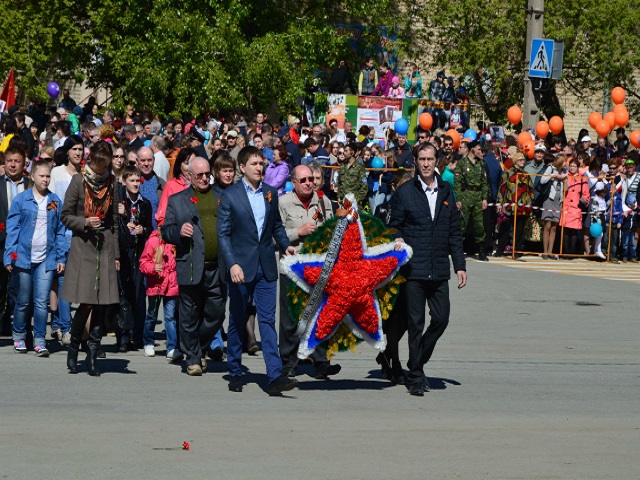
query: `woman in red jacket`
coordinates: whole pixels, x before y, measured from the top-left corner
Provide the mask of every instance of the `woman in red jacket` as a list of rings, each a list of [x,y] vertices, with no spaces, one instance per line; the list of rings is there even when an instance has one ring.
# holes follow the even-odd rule
[[[563,253],[572,254],[581,253],[577,251],[578,234],[582,228],[583,214],[589,204],[589,190],[587,178],[579,173],[579,161],[576,159],[572,159],[569,164],[569,170],[566,181],[565,192],[566,192],[561,215],[560,224],[564,229]]]

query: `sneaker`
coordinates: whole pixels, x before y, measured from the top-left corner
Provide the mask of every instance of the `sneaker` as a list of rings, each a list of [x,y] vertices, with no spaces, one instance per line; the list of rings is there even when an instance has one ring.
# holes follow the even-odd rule
[[[154,357],[155,355],[155,350],[153,345],[145,345],[144,348],[144,355],[147,357]]]
[[[14,351],[17,353],[27,353],[27,348],[24,340],[18,340],[18,341],[14,341]]]
[[[173,349],[169,351],[168,350],[166,357],[170,362],[183,360],[184,356],[183,354],[180,350],[176,349]]]
[[[71,341],[71,336],[69,332],[68,332],[62,335],[62,343],[65,347],[66,346],[70,345]]]
[[[49,357],[49,352],[46,347],[39,346],[35,346],[34,349],[35,352],[38,357]]]
[[[598,252],[596,252],[595,255],[599,258],[603,260],[607,259],[606,258],[606,256],[600,251]]]

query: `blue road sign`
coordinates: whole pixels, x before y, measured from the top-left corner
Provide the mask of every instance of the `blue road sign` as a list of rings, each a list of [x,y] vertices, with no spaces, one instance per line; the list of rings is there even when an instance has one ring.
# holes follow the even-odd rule
[[[554,50],[554,41],[545,39],[533,39],[532,42],[529,63],[529,77],[534,78],[551,78]]]

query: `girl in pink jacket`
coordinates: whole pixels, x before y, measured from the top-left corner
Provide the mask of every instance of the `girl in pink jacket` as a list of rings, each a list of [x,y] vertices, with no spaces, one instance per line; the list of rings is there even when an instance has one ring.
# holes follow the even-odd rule
[[[178,286],[176,268],[175,247],[162,241],[159,233],[156,229],[150,236],[145,246],[139,261],[140,270],[147,278],[148,312],[145,321],[143,337],[145,356],[151,357],[155,356],[155,337],[154,328],[157,321],[159,307],[162,300],[164,308],[164,320],[166,336],[166,356],[169,361],[174,361],[182,359],[183,355],[177,347],[177,339],[175,315],[179,291]]]

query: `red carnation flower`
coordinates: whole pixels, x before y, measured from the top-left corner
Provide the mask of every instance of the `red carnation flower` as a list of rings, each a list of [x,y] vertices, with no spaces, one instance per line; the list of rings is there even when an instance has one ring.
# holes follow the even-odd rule
[[[11,252],[10,254],[10,258],[15,262],[17,260],[18,256],[17,252]]]
[[[146,181],[145,177],[141,177],[140,180],[141,185],[143,183]]]
[[[198,198],[196,196],[192,196],[190,199],[190,200],[193,204],[197,204],[198,202]]]
[[[5,229],[5,225],[4,223],[0,223],[0,232],[3,232]]]
[[[98,212],[97,214],[96,212],[96,216],[102,221],[104,218],[104,214],[102,212]]]
[[[186,440],[183,444],[182,448],[187,451],[190,450],[190,445]]]

